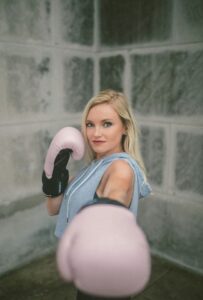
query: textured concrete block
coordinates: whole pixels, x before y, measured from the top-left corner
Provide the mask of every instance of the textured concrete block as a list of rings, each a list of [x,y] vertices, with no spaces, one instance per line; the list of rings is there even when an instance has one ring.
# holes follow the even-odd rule
[[[0,115],[0,119],[2,122],[7,114],[7,102],[6,95],[7,83],[7,79],[5,75],[6,74],[5,69],[6,71],[6,62],[4,54],[4,52],[0,50],[0,98],[1,104]]]
[[[9,0],[0,0],[0,39],[5,40],[18,41],[49,41],[51,36],[50,18],[51,10],[51,0],[21,0],[17,1]]]
[[[202,255],[203,251],[203,244],[202,237],[203,227],[202,220],[203,216],[202,203],[195,203],[191,197],[191,202],[183,201],[178,203],[178,201],[175,203],[167,203],[167,219],[167,229],[166,233],[168,244],[163,245],[163,252],[171,256],[176,258],[181,261],[189,265],[195,269],[203,270],[203,259]]]
[[[203,187],[202,183],[203,175],[203,135],[190,133],[178,132],[177,134],[177,138],[176,157],[175,182],[177,189],[187,192],[190,191],[203,195]]]
[[[54,250],[57,244],[56,238],[54,236],[55,218],[48,216],[44,203],[31,209],[24,210],[20,211],[13,215],[8,218],[0,219],[0,237],[1,235],[0,244],[1,251],[0,262],[0,274],[4,273],[17,267],[29,262],[34,259],[47,253]]]
[[[190,116],[191,115],[203,115],[203,84],[202,86],[203,78],[203,51],[197,51],[195,52],[183,52],[171,53],[171,66],[172,64],[171,73],[171,79],[172,77],[171,86],[171,105],[169,102],[169,114],[177,114]]]
[[[153,249],[160,248],[160,243],[161,245],[166,237],[165,235],[167,223],[166,225],[166,217],[167,215],[165,202],[158,199],[157,197],[149,196],[149,197],[145,199],[141,199],[139,202],[137,219],[138,223],[144,231],[150,243],[151,248]]]
[[[180,41],[185,42],[198,42],[196,41],[202,42],[203,36],[203,1],[201,0],[196,0],[192,1],[188,0],[181,0],[175,2],[175,20],[174,20],[176,25],[174,34],[177,40],[180,42]]]
[[[51,133],[45,130],[40,130],[34,129],[30,126],[25,125],[25,126],[15,128],[11,127],[3,132],[3,128],[0,132],[1,139],[0,154],[4,158],[1,162],[1,168],[5,171],[0,173],[0,184],[1,196],[0,203],[9,203],[15,201],[20,200],[29,196],[41,193],[41,176],[43,168],[43,164],[46,152],[51,139]]]
[[[192,268],[197,271],[202,272],[203,267],[202,250],[203,252],[202,232],[203,228],[202,221],[203,216],[202,203],[195,203],[192,198],[189,203],[186,199],[173,201],[175,199],[162,200],[155,195],[149,199],[141,200],[139,205],[138,222],[141,226],[146,234],[150,243],[152,251],[159,254],[188,267]]]
[[[131,60],[131,65],[132,77],[131,81],[132,85],[132,100],[134,108],[142,114],[173,115],[184,115],[188,116],[193,115],[203,115],[203,51],[188,52],[182,51],[167,52],[144,55],[132,55]]]
[[[50,56],[46,55],[42,56],[38,58],[33,56],[25,56],[18,54],[9,54],[3,53],[0,60],[2,63],[3,68],[0,72],[2,74],[2,78],[6,76],[6,85],[4,95],[6,99],[6,108],[8,115],[9,120],[13,116],[21,116],[24,114],[36,114],[42,112],[48,112],[51,108],[51,65],[51,60]]]
[[[75,43],[83,45],[88,45],[88,46],[93,44],[94,19],[94,0],[61,0],[60,3],[60,17],[59,15],[60,30],[59,34],[61,35],[61,39],[65,42],[70,43]]]
[[[152,128],[144,127],[144,125],[141,129],[141,149],[143,157],[147,171],[147,175],[150,181],[151,182],[158,185],[161,185],[163,181],[163,175],[166,156],[166,147],[165,143],[166,143],[163,129],[159,128]]]
[[[64,107],[67,112],[78,112],[82,111],[86,103],[93,95],[93,60],[90,58],[69,57],[64,60],[63,69],[64,67],[63,77],[64,75]]]
[[[100,3],[100,22],[101,44],[110,46],[117,45],[122,45],[155,41],[164,41],[170,38],[172,23],[172,1],[150,0],[152,1],[142,0],[135,1],[131,0],[102,0]]]
[[[120,55],[109,57],[104,57],[100,59],[100,90],[105,90],[103,89],[111,88],[116,90],[123,91],[123,80],[124,72],[125,62],[124,58]]]
[[[136,111],[143,114],[152,113],[155,111],[156,107],[153,102],[152,99],[152,93],[153,89],[152,82],[152,58],[151,54],[146,54],[148,55],[132,55],[131,58],[131,75],[132,97],[132,105]]]

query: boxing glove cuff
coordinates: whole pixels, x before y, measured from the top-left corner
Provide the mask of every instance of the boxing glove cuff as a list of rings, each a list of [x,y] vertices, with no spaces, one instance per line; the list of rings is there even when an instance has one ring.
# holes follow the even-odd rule
[[[43,186],[42,184],[42,189],[45,195],[51,197],[56,197],[60,195],[64,192],[68,182],[69,177],[69,173],[67,169],[63,174],[60,179],[55,176],[49,179],[46,175],[44,170],[42,174],[42,180]]]

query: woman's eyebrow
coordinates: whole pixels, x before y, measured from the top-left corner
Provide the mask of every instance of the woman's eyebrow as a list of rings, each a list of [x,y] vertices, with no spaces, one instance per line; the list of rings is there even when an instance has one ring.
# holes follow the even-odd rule
[[[113,119],[107,118],[105,119],[100,120],[100,122],[113,121]],[[90,120],[87,119],[86,122],[90,122],[94,123],[94,121]]]
[[[105,121],[113,121],[113,119],[109,118],[101,120],[104,122]]]

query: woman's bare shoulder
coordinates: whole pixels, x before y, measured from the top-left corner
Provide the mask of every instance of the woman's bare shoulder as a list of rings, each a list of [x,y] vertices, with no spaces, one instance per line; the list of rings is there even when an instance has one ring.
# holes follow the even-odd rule
[[[121,160],[120,159],[111,163],[111,164],[106,171],[103,177],[99,187],[97,191],[99,196],[102,197],[107,197],[112,199],[116,199],[128,207],[130,203],[132,198],[132,194],[134,183],[134,174],[133,170],[127,161]]]
[[[119,159],[114,161],[113,161],[109,167],[108,166],[107,172],[108,176],[110,175],[114,175],[123,178],[124,176],[124,178],[128,177],[132,178],[133,175],[134,177],[134,172],[132,168],[128,162],[125,160]]]

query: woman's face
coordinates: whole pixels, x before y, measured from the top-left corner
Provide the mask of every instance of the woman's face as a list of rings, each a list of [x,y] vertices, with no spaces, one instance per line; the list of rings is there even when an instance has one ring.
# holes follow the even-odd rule
[[[105,104],[99,104],[91,108],[87,116],[86,125],[86,133],[89,144],[92,149],[96,154],[97,159],[111,154],[121,152],[123,151],[121,143],[122,136],[125,132],[125,128],[119,116],[112,106],[109,104],[103,103]]]

